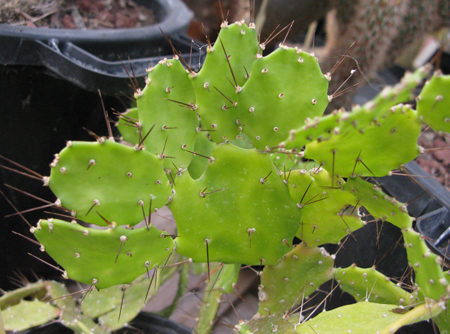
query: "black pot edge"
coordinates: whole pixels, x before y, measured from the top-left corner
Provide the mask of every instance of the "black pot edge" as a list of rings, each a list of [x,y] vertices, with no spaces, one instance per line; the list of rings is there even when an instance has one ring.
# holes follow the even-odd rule
[[[9,37],[44,41],[46,43],[52,39],[56,39],[60,42],[68,42],[85,44],[88,43],[98,43],[99,38],[104,42],[116,42],[122,40],[142,42],[151,40],[157,38],[161,38],[161,30],[168,34],[176,33],[187,29],[194,15],[183,2],[179,0],[152,0],[157,2],[157,5],[164,14],[161,22],[156,25],[138,28],[122,29],[85,30],[67,29],[33,28],[8,25],[0,25],[0,38]]]

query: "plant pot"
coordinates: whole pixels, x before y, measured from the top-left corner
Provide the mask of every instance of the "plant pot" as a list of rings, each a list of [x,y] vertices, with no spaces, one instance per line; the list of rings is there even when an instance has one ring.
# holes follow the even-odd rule
[[[93,140],[85,128],[101,136],[108,134],[98,90],[102,93],[105,108],[114,120],[111,110],[124,111],[128,100],[124,95],[131,95],[130,80],[117,55],[122,58],[130,75],[134,72],[141,88],[148,64],[156,64],[159,60],[173,56],[172,48],[156,25],[144,28],[86,31],[61,29],[29,28],[0,25],[0,96],[2,121],[0,125],[0,154],[43,175],[49,175],[48,163],[53,160],[53,155],[64,147],[67,139],[76,140]],[[18,216],[3,219],[4,215],[15,214],[14,210],[0,195],[0,215],[2,219],[0,226],[0,266],[2,270],[0,277],[0,287],[6,290],[15,288],[10,278],[19,272],[29,279],[36,275],[45,278],[60,278],[60,273],[28,255],[28,252],[53,263],[49,257],[40,251],[38,246],[20,236],[11,233],[13,231],[29,237],[29,228]],[[192,15],[180,0],[155,0],[146,1],[156,14],[161,28],[170,37],[175,48],[189,60],[192,41],[180,33],[186,30]],[[55,201],[54,196],[48,188],[42,186],[42,182],[34,181],[5,169],[0,169],[0,189],[18,210],[26,210],[44,204],[4,185],[8,184],[49,201]],[[46,215],[41,210],[24,214],[31,224],[35,223]],[[193,68],[202,62],[201,53],[194,50],[192,57]],[[0,159],[0,165],[11,165]]]
[[[60,77],[86,90],[95,92],[100,89],[104,95],[117,95],[121,93],[129,93],[129,76],[133,72],[142,85],[146,73],[145,69],[150,65],[154,65],[164,56],[172,54],[172,50],[161,31],[172,38],[175,48],[188,55],[190,50],[190,39],[174,36],[186,31],[192,18],[192,14],[181,0],[154,0],[152,1],[137,1],[153,10],[157,17],[158,25],[139,28],[124,29],[90,30],[31,28],[6,25],[0,25],[0,44],[4,46],[0,51],[0,64],[11,65],[43,66]],[[192,56],[197,57],[194,63],[199,63],[197,53]],[[119,59],[123,59],[126,69],[122,63]]]

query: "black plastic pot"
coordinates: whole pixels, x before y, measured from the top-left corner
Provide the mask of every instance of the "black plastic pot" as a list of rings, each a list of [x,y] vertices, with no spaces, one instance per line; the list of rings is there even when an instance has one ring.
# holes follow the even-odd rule
[[[154,10],[159,25],[139,28],[124,29],[90,30],[31,28],[6,25],[0,25],[0,64],[11,65],[43,66],[64,79],[88,91],[96,91],[100,89],[104,95],[115,95],[129,92],[129,80],[128,75],[132,75],[131,66],[136,77],[142,82],[149,64],[154,65],[160,60],[162,56],[172,55],[172,50],[162,32],[171,37],[175,49],[182,51],[189,59],[191,40],[176,35],[186,31],[193,15],[181,0],[155,0],[151,1],[136,1]],[[200,53],[194,50],[192,64],[201,64]],[[119,58],[126,64],[126,70],[122,63]]]
[[[130,62],[141,88],[149,65],[153,65],[163,58],[173,56],[172,48],[157,26],[143,28],[88,31],[38,28],[24,28],[0,24],[0,155],[8,158],[36,171],[42,175],[49,175],[49,166],[54,154],[64,148],[67,140],[94,140],[83,127],[99,135],[108,135],[98,90],[102,92],[105,108],[114,120],[111,110],[124,111],[129,104],[128,96],[133,94],[128,75],[118,59],[119,54],[131,76]],[[47,255],[39,251],[39,247],[14,232],[30,237],[29,228],[18,216],[4,219],[4,215],[15,214],[13,208],[0,195],[0,288],[8,290],[16,286],[10,279],[19,271],[30,280],[36,275],[43,278],[59,278],[61,273],[27,254],[31,253],[49,262],[54,263]],[[180,0],[139,1],[151,7],[156,15],[159,26],[172,41],[174,47],[189,61],[191,54],[191,40],[183,35],[193,15]],[[4,185],[8,184],[49,201],[56,200],[50,190],[39,181],[32,180],[0,167],[0,189],[20,211],[44,204]],[[23,214],[34,226],[39,219],[48,217],[42,210]],[[194,43],[191,63],[193,68],[199,67],[204,58]],[[11,165],[0,158],[0,165]]]

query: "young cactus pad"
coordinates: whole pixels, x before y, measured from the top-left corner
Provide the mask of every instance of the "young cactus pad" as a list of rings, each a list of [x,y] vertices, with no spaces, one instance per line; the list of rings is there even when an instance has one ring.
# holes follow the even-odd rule
[[[424,121],[428,125],[434,130],[450,133],[450,97],[448,93],[450,89],[450,75],[444,75],[439,71],[434,73],[434,76],[425,85],[421,93],[417,98],[417,109],[420,120]]]
[[[303,243],[298,245],[292,250],[284,256],[280,263],[275,266],[265,266],[261,278],[261,284],[259,288],[259,296],[260,300],[259,313],[265,315],[283,314],[291,310],[306,297],[312,293],[322,284],[329,280],[333,277],[333,266],[334,262],[331,257],[324,249],[314,248],[309,248]]]
[[[302,214],[301,227],[296,235],[311,248],[320,245],[328,243],[337,243],[348,234],[363,226],[357,205],[359,201],[353,195],[346,192],[338,187],[345,182],[341,179],[336,178],[332,183],[332,177],[323,167],[316,167],[307,171],[306,169],[298,170],[293,170],[285,174],[285,179],[288,183],[290,194],[292,198],[302,210]]]
[[[198,122],[195,103],[196,97],[192,83],[180,61],[176,59],[169,60],[165,59],[153,68],[149,69],[147,84],[141,94],[136,94],[139,119],[142,134],[145,138],[144,145],[146,149],[163,159],[165,168],[175,171],[174,165],[179,166],[188,166],[194,156],[186,150],[192,151],[196,142]]]
[[[342,290],[351,294],[358,302],[363,300],[383,304],[410,305],[414,303],[413,295],[403,289],[394,283],[387,277],[373,268],[368,268],[364,269],[355,266],[351,266],[346,268],[335,268],[334,277],[338,282]]]
[[[135,149],[100,137],[100,142],[70,142],[56,157],[51,165],[52,169],[49,184],[50,188],[58,198],[63,206],[73,211],[75,217],[87,222],[101,226],[105,226],[113,222],[119,225],[135,225],[144,219],[149,213],[150,209],[154,210],[165,206],[172,192],[163,169],[163,161],[148,151]]]
[[[224,24],[214,45],[207,48],[208,53],[202,68],[192,81],[197,93],[197,100],[198,112],[202,119],[202,126],[209,131],[213,142],[220,143],[226,140],[233,140],[239,134],[236,109],[238,92],[245,83],[251,71],[253,62],[258,51],[257,31],[240,22],[231,25]]]
[[[421,125],[417,118],[417,112],[406,105],[392,108],[379,118],[375,124],[370,125],[359,131],[353,130],[349,132],[331,136],[328,140],[316,141],[307,144],[305,150],[305,157],[312,159],[323,165],[329,170],[333,169],[336,174],[343,176],[357,175],[370,176],[385,176],[390,171],[414,159],[420,152],[419,148],[416,143],[420,133]]]
[[[299,227],[301,211],[291,199],[286,185],[281,178],[268,155],[254,150],[241,149],[231,144],[219,144],[212,151],[206,171],[198,180],[194,180],[186,172],[176,178],[176,192],[170,206],[178,226],[177,252],[198,262],[216,261],[227,263],[242,263],[251,265],[266,264],[275,264],[287,252]]]
[[[129,284],[140,275],[155,267],[163,266],[174,247],[173,239],[167,233],[159,231],[154,226],[149,229],[144,228],[133,230],[120,227],[110,228],[103,230],[89,228],[55,219],[48,220],[40,220],[37,227],[33,229],[35,237],[43,244],[47,253],[63,266],[70,278],[86,284],[94,284],[99,289],[119,284]]]

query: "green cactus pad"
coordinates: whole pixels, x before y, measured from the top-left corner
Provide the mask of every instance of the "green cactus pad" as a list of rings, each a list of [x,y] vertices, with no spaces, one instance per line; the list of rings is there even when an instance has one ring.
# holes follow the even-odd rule
[[[310,142],[319,138],[322,140],[328,139],[332,134],[339,134],[340,132],[339,126],[341,117],[348,114],[341,110],[336,110],[332,113],[321,117],[316,117],[312,120],[308,120],[300,129],[296,130],[292,130],[289,134],[289,139],[285,141],[286,147],[290,149],[294,148],[301,149],[305,145]]]
[[[246,323],[242,323],[235,327],[238,331],[238,333],[245,334],[270,333],[295,334],[294,325],[292,324],[286,319],[280,315],[265,317],[258,314],[255,317]]]
[[[225,264],[224,263],[223,268],[219,269],[220,271],[220,276],[218,279],[216,283],[218,287],[221,291],[223,293],[232,293],[234,290],[234,286],[239,278],[239,274],[241,269],[241,265],[239,264]]]
[[[400,82],[392,87],[386,87],[372,100],[361,106],[355,106],[349,113],[342,110],[337,110],[330,114],[310,121],[302,127],[291,131],[289,138],[285,140],[286,144],[286,148],[295,148],[299,149],[307,143],[317,139],[324,140],[328,139],[331,135],[344,134],[350,131],[355,130],[359,131],[382,118],[386,111],[398,104],[412,100],[412,95],[414,90],[429,73],[431,67],[425,66],[417,70],[413,73],[406,73]]]
[[[237,108],[239,112],[238,117],[242,125],[242,131],[252,140],[255,147],[259,149],[276,146],[287,137],[291,129],[302,126],[306,118],[311,118],[322,115],[328,103],[328,81],[322,74],[316,58],[309,54],[293,48],[281,47],[267,56],[256,59],[253,65],[251,76],[238,95],[239,100]]]
[[[226,272],[228,269],[221,270],[223,264],[216,264],[216,266],[211,268],[211,275],[208,279],[208,283],[206,286],[203,298],[203,301],[200,307],[198,318],[198,321],[194,329],[194,333],[210,333],[213,326],[220,303],[222,294],[223,292],[220,286],[217,282],[221,278],[222,274]],[[233,265],[227,265],[230,266],[235,266]]]
[[[34,301],[22,301],[18,304],[7,308],[1,311],[4,322],[4,329],[8,331],[22,331],[37,326],[45,324],[59,316],[61,312],[59,309],[47,303],[36,300]]]
[[[61,324],[71,329],[76,333],[83,333],[104,334],[108,333],[106,329],[99,325],[90,317],[81,313],[74,297],[69,292],[63,284],[51,281],[46,281],[48,292],[52,299],[52,303],[61,310],[61,315],[59,321]]]
[[[362,106],[357,106],[347,115],[342,120],[340,127],[341,133],[345,133],[352,129],[359,130],[365,129],[369,125],[373,123],[377,124],[379,121],[388,110],[395,106],[399,106],[403,103],[413,100],[414,96],[414,89],[420,85],[424,78],[426,78],[432,67],[426,65],[413,72],[407,72],[398,84],[386,87],[372,100],[366,103]]]
[[[373,268],[364,269],[353,266],[345,268],[335,268],[334,277],[338,282],[342,290],[350,294],[358,301],[362,301],[362,300],[384,304],[410,305],[415,303],[414,296],[401,288],[395,284],[387,277]]]
[[[203,129],[212,130],[210,134],[213,141],[219,143],[229,140],[233,140],[239,133],[236,122],[237,116],[236,104],[238,95],[237,91],[244,85],[250,72],[258,50],[257,31],[240,22],[227,26],[223,24],[216,43],[207,49],[207,56],[200,72],[192,79],[197,95],[198,112],[202,120]]]
[[[162,165],[162,161],[152,154],[144,150],[137,151],[133,148],[117,143],[106,140],[102,143],[96,142],[69,142],[67,147],[61,151],[53,163],[49,184],[51,189],[59,199],[63,206],[75,212],[75,217],[87,222],[102,226],[108,225],[101,216],[110,222],[115,222],[119,225],[134,225],[143,220],[150,210],[150,202],[153,210],[162,207],[167,204],[171,189]]]
[[[12,291],[4,292],[0,299],[0,310],[3,310],[10,306],[17,305],[20,301],[26,297],[29,297],[33,299],[38,299],[46,295],[46,289],[47,285],[45,281],[40,280],[36,282],[28,284],[25,286]]]
[[[287,187],[283,182],[268,155],[252,150],[241,149],[230,144],[221,144],[212,149],[210,162],[201,178],[193,180],[187,172],[177,178],[177,190],[170,207],[177,223],[179,235],[176,241],[178,253],[199,262],[214,261],[229,263],[242,263],[250,265],[265,264],[274,264],[289,250],[294,236],[299,227],[301,211],[291,199]]]
[[[128,284],[151,268],[162,266],[174,247],[173,239],[164,232],[159,231],[155,227],[132,230],[119,227],[103,230],[89,228],[55,219],[51,220],[40,220],[34,231],[35,236],[49,254],[60,264],[64,267],[69,277],[86,284],[94,284],[99,289],[119,284]]]
[[[332,177],[324,168],[317,167],[310,170],[294,170],[285,174],[285,178],[288,182],[289,190],[292,198],[302,209],[302,223],[297,235],[304,242],[310,247],[314,247],[322,244],[331,243],[337,243],[348,234],[358,229],[363,226],[357,205],[358,201],[354,196],[338,188],[345,182],[341,179],[336,178],[332,184]]]
[[[334,262],[324,249],[314,248],[309,248],[303,243],[298,245],[292,250],[284,256],[281,262],[275,266],[265,266],[261,278],[261,284],[259,288],[259,300],[260,298],[259,313],[264,316],[268,315],[281,314],[286,312],[302,302],[303,297],[307,297],[317,289],[322,284],[329,280],[333,277],[333,266]]]
[[[385,194],[379,186],[370,183],[358,177],[354,178],[348,178],[347,182],[343,186],[344,190],[354,195],[359,200],[361,205],[365,207],[370,213],[370,214],[376,218],[388,221],[400,228],[412,227],[412,219],[407,212],[406,205]]]
[[[355,130],[337,135],[323,141],[315,141],[307,145],[305,149],[305,157],[314,160],[323,165],[329,170],[334,170],[336,174],[345,177],[353,175],[374,176],[385,176],[390,171],[414,159],[420,152],[419,148],[416,143],[421,131],[421,125],[417,118],[416,112],[406,105],[393,108],[378,119],[377,125],[373,124],[360,131]]]
[[[164,167],[176,171],[174,164],[179,167],[187,167],[193,158],[192,154],[188,152],[194,149],[197,133],[198,122],[195,103],[196,97],[192,83],[180,61],[176,59],[170,60],[164,59],[149,72],[146,86],[141,94],[137,95],[137,105],[139,113],[139,121],[142,127],[142,136],[146,136],[151,129],[151,132],[144,141],[145,148],[157,156],[164,157]]]
[[[406,228],[402,230],[405,243],[404,244],[407,251],[408,261],[415,271],[415,280],[424,296],[436,301],[438,301],[442,296],[446,295],[449,284],[443,272],[442,268],[443,259],[429,250],[422,236],[411,228]]]
[[[311,319],[296,326],[296,332],[299,334],[334,334],[351,333],[356,334],[377,333],[403,316],[402,312],[397,313],[398,307],[397,305],[373,303],[367,302],[359,302],[359,303],[343,306],[330,311],[323,312]],[[291,318],[293,323],[296,318]]]
[[[123,327],[135,318],[144,306],[146,302],[145,298],[148,297],[147,299],[155,294],[160,284],[157,281],[160,275],[157,276],[152,283],[148,295],[147,294],[151,279],[150,281],[146,275],[140,279],[133,283],[129,286],[125,286],[118,291],[115,288],[114,295],[116,298],[113,305],[113,309],[106,313],[105,313],[98,318],[99,323],[110,330],[117,330]],[[161,270],[157,269],[159,273],[159,275]]]
[[[450,75],[443,75],[439,72],[433,76],[429,82],[427,82],[417,99],[417,111],[420,119],[436,131],[441,131],[450,133]]]
[[[126,121],[127,120],[138,123],[139,119],[138,108],[131,108],[124,112],[116,125],[117,129],[119,130],[123,140],[133,145],[138,144],[140,139],[139,136],[139,132],[138,127],[131,123]]]

